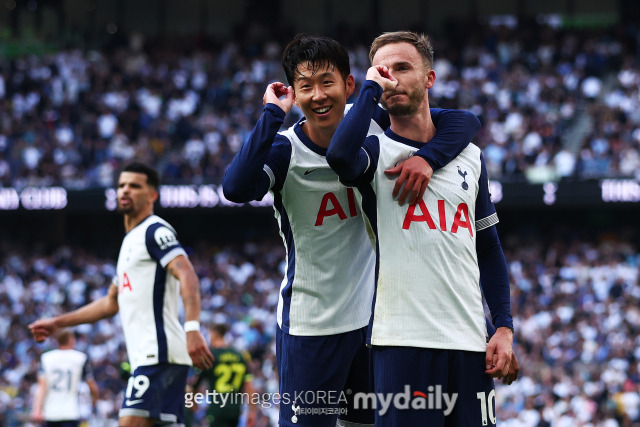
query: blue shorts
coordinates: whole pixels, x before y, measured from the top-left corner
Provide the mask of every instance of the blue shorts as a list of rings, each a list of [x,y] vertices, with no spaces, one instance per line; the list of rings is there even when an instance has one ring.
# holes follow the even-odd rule
[[[373,346],[372,351],[375,391],[385,397],[386,406],[378,396],[376,400],[375,427],[419,426],[424,427],[466,427],[495,426],[495,393],[493,379],[485,374],[485,353],[481,352],[386,346]]]
[[[140,366],[134,371],[128,381],[122,406],[119,412],[119,416],[135,416],[157,420],[161,423],[171,423],[184,424],[185,393],[187,377],[190,366],[171,364],[158,364],[160,365]]]
[[[294,336],[277,329],[277,361],[279,373],[280,400],[279,425],[293,427],[335,427],[338,415],[340,419],[354,423],[374,425],[374,414],[372,410],[354,409],[353,398],[356,393],[367,393],[372,391],[370,376],[370,351],[365,345],[367,327],[353,331],[329,336]]]

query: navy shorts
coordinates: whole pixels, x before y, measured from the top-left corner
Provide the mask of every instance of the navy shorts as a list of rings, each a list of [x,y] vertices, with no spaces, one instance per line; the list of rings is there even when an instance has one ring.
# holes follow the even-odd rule
[[[376,398],[375,427],[419,426],[424,427],[468,427],[495,426],[495,393],[493,379],[485,374],[485,353],[467,351],[385,346],[374,346],[372,350],[373,370]],[[373,404],[373,398],[368,400],[367,405]]]
[[[119,412],[119,416],[135,416],[157,420],[161,423],[171,423],[184,424],[185,392],[187,377],[190,366],[171,364],[158,364],[160,365],[140,366],[134,371],[128,381],[122,406]]]
[[[64,421],[47,421],[46,423],[46,427],[78,427],[79,425],[79,420],[66,420]]]
[[[353,423],[374,425],[374,412],[370,409],[354,409],[353,400],[356,393],[368,393],[372,391],[370,376],[370,349],[365,346],[366,328],[339,334],[324,336],[294,336],[277,329],[277,361],[279,373],[280,400],[279,425],[293,427],[335,427],[337,418]]]

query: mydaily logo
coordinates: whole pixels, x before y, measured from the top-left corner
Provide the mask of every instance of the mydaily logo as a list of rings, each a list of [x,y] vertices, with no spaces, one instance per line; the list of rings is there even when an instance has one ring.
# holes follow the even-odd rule
[[[372,409],[377,410],[380,415],[386,414],[392,404],[395,409],[405,410],[407,409],[422,410],[444,410],[444,416],[449,415],[454,408],[458,395],[457,393],[443,393],[441,385],[433,386],[429,386],[426,393],[416,390],[412,392],[409,385],[405,385],[402,393],[365,393],[359,392],[354,395],[354,409]]]

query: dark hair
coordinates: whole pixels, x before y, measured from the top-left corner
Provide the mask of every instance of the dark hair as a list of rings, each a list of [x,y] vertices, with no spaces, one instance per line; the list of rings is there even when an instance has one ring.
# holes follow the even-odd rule
[[[339,71],[345,81],[350,73],[349,52],[337,41],[327,37],[310,35],[303,33],[299,33],[286,47],[283,54],[282,65],[289,84],[292,87],[298,74],[298,66],[302,63],[308,64],[314,74],[323,68],[334,67]]]
[[[122,170],[122,172],[128,172],[141,173],[147,175],[147,183],[154,188],[158,189],[159,183],[159,177],[157,171],[151,167],[143,163],[139,162],[134,162],[125,166]]]
[[[412,45],[415,47],[422,58],[424,66],[427,70],[431,70],[433,67],[433,60],[434,50],[430,40],[426,35],[408,31],[397,31],[384,33],[376,38],[372,43],[369,55],[370,63],[378,50],[378,49],[385,45],[395,43],[407,43]]]
[[[228,326],[224,324],[212,324],[209,329],[217,334],[221,337],[224,338],[224,337],[229,330]]]

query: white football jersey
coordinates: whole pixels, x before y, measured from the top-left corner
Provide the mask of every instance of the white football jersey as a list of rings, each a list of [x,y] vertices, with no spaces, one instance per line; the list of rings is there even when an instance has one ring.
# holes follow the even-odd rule
[[[369,339],[372,345],[422,347],[485,352],[487,333],[482,300],[476,251],[476,232],[498,223],[497,216],[488,195],[488,182],[482,167],[480,149],[472,143],[447,165],[434,173],[423,199],[413,206],[406,204],[401,206],[391,196],[396,177],[387,177],[383,171],[411,157],[422,145],[388,132],[379,136],[379,156],[371,184],[360,185],[365,205],[375,206],[375,212],[367,212],[367,216],[375,226],[378,238],[379,266],[373,316]],[[375,204],[367,204],[367,199],[375,199]]]
[[[79,385],[82,380],[92,379],[92,374],[87,359],[87,355],[74,349],[56,349],[44,353],[41,358],[41,374],[45,379],[47,387],[43,408],[43,416],[46,421],[79,420],[80,416],[79,403]]]
[[[122,243],[117,265],[118,302],[129,360],[133,370],[139,366],[167,363],[191,365],[191,360],[187,351],[186,335],[178,318],[178,300],[180,296],[180,286],[178,280],[165,269],[168,264],[179,255],[187,256],[176,236],[175,230],[163,219],[155,215],[151,215],[127,233]]]
[[[270,177],[276,218],[287,253],[287,264],[285,276],[281,284],[277,315],[277,321],[282,330],[292,335],[308,336],[337,334],[365,327],[369,323],[374,286],[375,254],[361,215],[358,192],[344,186],[325,160],[326,150],[314,144],[304,133],[299,123],[280,133],[290,141],[291,151],[286,177],[279,190],[273,190],[276,180],[267,163],[265,170]],[[370,133],[381,133],[381,129],[373,120]]]

